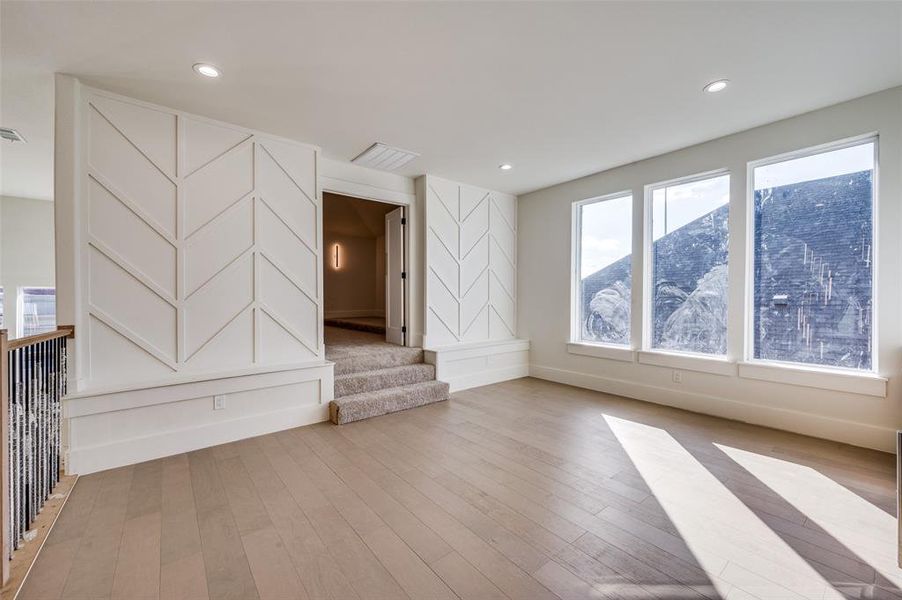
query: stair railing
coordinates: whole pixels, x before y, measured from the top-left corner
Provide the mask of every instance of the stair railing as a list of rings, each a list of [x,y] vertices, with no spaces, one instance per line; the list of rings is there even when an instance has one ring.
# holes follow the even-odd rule
[[[32,523],[59,481],[62,467],[61,458],[61,400],[66,392],[68,353],[68,339],[74,336],[74,326],[61,326],[54,331],[9,341],[6,330],[0,330],[0,452],[2,456],[0,463],[0,504],[2,544],[2,584],[8,581],[13,553],[21,546]]]

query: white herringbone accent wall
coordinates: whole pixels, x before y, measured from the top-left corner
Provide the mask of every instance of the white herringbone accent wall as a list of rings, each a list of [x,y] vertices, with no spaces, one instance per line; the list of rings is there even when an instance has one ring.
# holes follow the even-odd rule
[[[516,325],[516,277],[517,215],[516,198],[510,195],[460,184],[426,175],[426,345],[432,347],[462,343],[515,338]]]
[[[317,150],[308,146],[91,90],[83,99],[81,123],[86,133],[80,168],[80,289],[76,297],[80,329],[78,351],[80,382],[83,386],[161,380],[187,373],[234,371],[264,365],[301,363],[322,358],[319,198],[316,182]]]

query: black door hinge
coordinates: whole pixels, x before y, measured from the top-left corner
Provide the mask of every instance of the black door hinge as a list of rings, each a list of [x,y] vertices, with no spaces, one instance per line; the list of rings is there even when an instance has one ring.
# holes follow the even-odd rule
[[[401,226],[406,225],[406,218],[402,217],[401,220]]]
[[[401,278],[404,279],[406,279],[406,272],[402,272],[401,274]]]
[[[406,333],[406,326],[402,326],[401,328],[401,332],[404,333]]]

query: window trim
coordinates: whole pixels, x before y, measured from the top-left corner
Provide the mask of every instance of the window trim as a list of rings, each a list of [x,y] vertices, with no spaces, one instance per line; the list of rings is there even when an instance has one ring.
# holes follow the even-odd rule
[[[744,333],[745,341],[739,376],[770,381],[792,383],[786,379],[800,380],[796,385],[805,385],[812,373],[822,376],[858,377],[860,381],[872,378],[879,379],[878,325],[879,321],[878,282],[878,249],[879,141],[879,135],[876,131],[766,157],[748,162],[746,166],[746,240],[744,274]],[[755,282],[754,277],[755,245],[754,176],[756,168],[862,145],[874,143],[874,162],[871,211],[872,217],[872,287],[871,366],[869,370],[854,369],[834,366],[755,358],[754,305]],[[841,383],[839,387],[822,387],[847,391]],[[776,378],[768,379],[767,372],[773,373]]]
[[[634,316],[631,310],[630,319],[630,342],[626,344],[619,344],[596,342],[581,339],[580,295],[582,211],[583,206],[630,197],[632,202],[630,213],[630,229],[631,251],[634,246],[633,225],[636,219],[635,210],[635,200],[633,190],[628,189],[575,201],[571,202],[571,262],[570,309],[570,330],[568,344],[632,352],[635,345],[632,334],[633,330],[632,323]]]
[[[753,362],[743,361],[738,364],[740,378],[840,392],[886,398],[888,379],[873,372],[829,367],[822,367],[800,363],[757,360]]]
[[[54,290],[54,303],[56,300],[56,290],[55,286],[25,285],[17,287],[15,300],[16,320],[16,337],[19,338],[25,337],[24,332],[25,323],[24,312],[24,305],[25,307],[24,297],[26,290]],[[57,321],[56,312],[54,312],[54,328]]]
[[[618,345],[584,341],[582,342],[568,342],[566,345],[568,354],[571,354],[631,363],[635,362],[636,351],[631,347],[624,345]]]
[[[643,262],[642,267],[643,287],[642,310],[642,336],[640,351],[647,354],[665,354],[669,356],[678,356],[693,359],[729,360],[730,337],[729,318],[727,322],[727,349],[724,355],[711,355],[692,352],[657,348],[653,347],[653,309],[654,297],[653,274],[654,261],[653,216],[653,192],[658,189],[720,177],[725,175],[729,177],[732,185],[732,171],[726,167],[645,185],[643,210],[644,216],[642,233],[643,237]],[[734,199],[731,192],[728,204],[730,213],[732,212]],[[728,265],[731,258],[728,254]]]
[[[658,349],[660,350],[644,350],[637,352],[639,364],[656,366],[679,370],[683,370],[725,376],[737,376],[737,365],[735,361],[724,355],[711,355],[686,351],[681,352]]]

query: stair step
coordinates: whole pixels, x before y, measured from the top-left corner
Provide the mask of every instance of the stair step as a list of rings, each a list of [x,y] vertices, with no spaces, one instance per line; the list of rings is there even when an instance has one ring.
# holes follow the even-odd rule
[[[334,386],[334,396],[338,398],[360,393],[430,381],[435,380],[435,366],[428,364],[414,364],[369,371],[365,371],[342,375],[335,377]]]
[[[341,425],[359,420],[395,412],[449,399],[449,384],[439,381],[428,381],[415,384],[360,393],[337,398],[330,403],[330,417],[333,423]]]
[[[335,363],[334,372],[336,376],[422,363],[424,355],[422,348],[393,346],[374,352],[350,353],[338,356],[327,356],[327,359]]]

